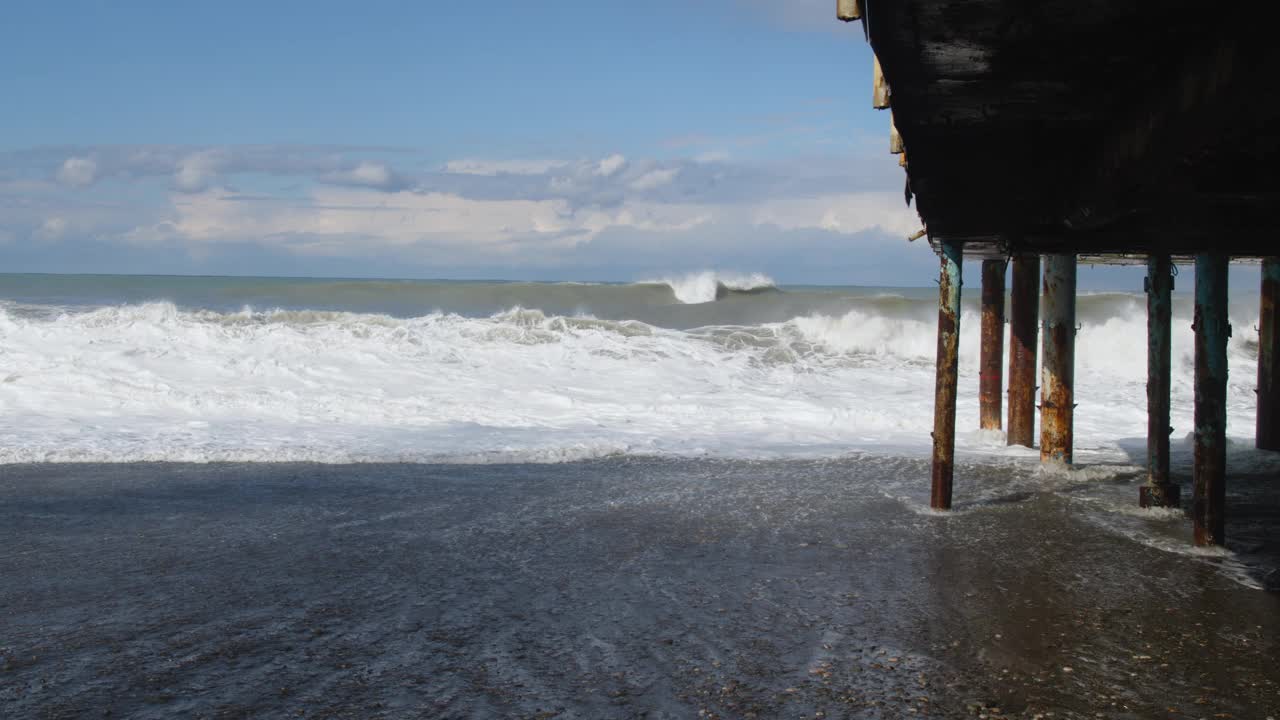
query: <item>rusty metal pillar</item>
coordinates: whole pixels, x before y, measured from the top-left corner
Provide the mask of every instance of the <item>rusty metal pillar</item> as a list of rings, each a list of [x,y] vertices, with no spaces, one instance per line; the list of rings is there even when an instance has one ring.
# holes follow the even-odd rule
[[[1277,311],[1280,304],[1280,256],[1263,259],[1262,274],[1259,334],[1257,404],[1256,447],[1265,450],[1280,450],[1280,345],[1280,315]]]
[[[1223,545],[1224,539],[1227,345],[1231,332],[1228,317],[1228,258],[1220,253],[1205,253],[1196,257],[1195,320],[1195,405],[1194,496],[1192,512],[1196,545]]]
[[[984,260],[982,264],[982,297],[980,363],[980,428],[984,430],[1000,430],[1002,425],[1003,357],[1006,260]]]
[[[1174,284],[1171,259],[1168,255],[1155,255],[1148,259],[1148,275],[1145,281],[1148,307],[1148,379],[1147,388],[1148,410],[1148,479],[1146,485],[1140,488],[1140,507],[1180,507],[1180,487],[1169,480],[1170,456],[1171,321],[1171,295]]]
[[[1012,260],[1010,310],[1009,398],[1007,440],[1009,445],[1034,446],[1035,416],[1035,403],[1039,306],[1040,259],[1038,255],[1019,255]]]
[[[941,263],[934,422],[933,439],[931,508],[943,510],[950,509],[952,502],[959,339],[960,323],[960,294],[962,283],[962,265],[963,247],[961,243],[942,242],[940,256]]]
[[[1041,392],[1041,462],[1071,463],[1073,458],[1074,366],[1074,344],[1076,329],[1076,298],[1077,260],[1075,254],[1055,254],[1046,256],[1043,280],[1044,314],[1043,354]]]

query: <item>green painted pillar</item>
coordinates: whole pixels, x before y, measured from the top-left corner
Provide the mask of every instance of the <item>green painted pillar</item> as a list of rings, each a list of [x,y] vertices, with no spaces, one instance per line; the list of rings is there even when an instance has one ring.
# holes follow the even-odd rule
[[[1147,385],[1148,415],[1147,445],[1148,451],[1148,481],[1140,490],[1140,506],[1145,507],[1178,507],[1180,503],[1180,487],[1170,481],[1170,440],[1171,340],[1171,295],[1174,283],[1171,259],[1167,254],[1149,257],[1146,284],[1148,312],[1148,381]]]
[[[1275,451],[1280,450],[1280,347],[1276,347],[1280,339],[1280,258],[1272,257],[1263,259],[1262,271],[1259,335],[1256,437],[1256,448]]]
[[[1227,343],[1231,333],[1228,317],[1228,257],[1220,253],[1205,253],[1196,257],[1195,338],[1195,410],[1194,495],[1192,510],[1196,545],[1224,545],[1226,442]]]

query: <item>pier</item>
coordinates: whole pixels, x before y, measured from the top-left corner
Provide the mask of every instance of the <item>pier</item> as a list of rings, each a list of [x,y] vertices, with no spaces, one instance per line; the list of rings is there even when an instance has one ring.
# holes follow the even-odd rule
[[[932,507],[944,510],[952,505],[958,367],[959,301],[965,259],[982,260],[982,314],[979,428],[1000,430],[1006,265],[1010,267],[1007,442],[1032,447],[1037,407],[1041,462],[1070,465],[1073,459],[1075,312],[1077,263],[1145,264],[1148,317],[1148,478],[1136,500],[1144,506],[1181,506],[1180,486],[1170,480],[1170,370],[1171,306],[1175,265],[1195,265],[1195,405],[1193,497],[1188,500],[1197,545],[1224,544],[1227,345],[1233,331],[1227,316],[1228,271],[1232,262],[1262,262],[1256,446],[1280,451],[1280,250],[1272,236],[1280,197],[1280,125],[1280,46],[1246,4],[1219,9],[1181,1],[1163,4],[1050,2],[1028,6],[984,0],[929,2],[922,0],[837,0],[837,19],[859,23],[876,57],[870,82],[872,107],[888,110],[888,152],[900,155],[907,203],[913,202],[941,264],[932,484]],[[1037,351],[1041,369],[1036,402]]]

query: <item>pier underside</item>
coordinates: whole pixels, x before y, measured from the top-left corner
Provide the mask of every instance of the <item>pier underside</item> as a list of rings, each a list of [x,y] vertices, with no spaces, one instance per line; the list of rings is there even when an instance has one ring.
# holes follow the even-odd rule
[[[888,86],[893,122],[905,148],[908,186],[932,241],[963,242],[967,257],[1006,256],[1014,252],[1063,253],[1116,259],[1152,253],[1191,256],[1209,247],[1231,256],[1270,256],[1275,208],[1280,197],[1280,133],[1280,96],[1271,91],[1280,66],[1280,45],[1247,4],[1222,9],[1189,2],[1085,2],[1060,0],[1031,4],[975,0],[944,2],[866,0],[864,21]]]
[[[1225,416],[1228,270],[1230,261],[1264,260],[1259,344],[1257,446],[1280,449],[1280,403],[1277,399],[1280,347],[1274,312],[1280,281],[1274,235],[1275,210],[1280,204],[1280,95],[1280,44],[1250,4],[1220,8],[1186,2],[1051,0],[1033,4],[975,0],[867,0],[841,3],[840,19],[861,18],[876,56],[872,105],[892,112],[888,152],[902,155],[907,203],[914,201],[930,243],[943,259],[934,455],[934,508],[951,507],[957,355],[950,339],[959,321],[945,288],[959,276],[960,259],[983,259],[982,428],[999,428],[1001,333],[994,329],[1003,310],[1004,260],[1013,260],[1009,443],[1030,446],[1033,436],[1033,374],[1037,330],[1041,332],[1040,449],[1044,462],[1072,463],[1076,263],[1142,263],[1148,265],[1148,481],[1140,494],[1142,505],[1178,506],[1180,489],[1169,480],[1170,265],[1196,263],[1196,456],[1191,503],[1196,544],[1223,544]],[[1042,321],[1037,329],[1032,284],[1043,255]]]

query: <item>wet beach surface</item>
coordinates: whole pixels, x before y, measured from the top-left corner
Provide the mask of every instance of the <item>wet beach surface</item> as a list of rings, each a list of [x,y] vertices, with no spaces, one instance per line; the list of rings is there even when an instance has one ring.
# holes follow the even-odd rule
[[[1267,718],[1280,716],[1280,597],[1275,570],[1276,478],[1232,479],[1236,557],[1188,554],[1189,523],[1173,514],[1146,515],[1125,509],[1137,495],[1133,477],[1046,479],[1024,465],[960,467],[955,514],[943,517],[926,511],[928,466],[922,461],[868,456],[810,462],[614,459],[559,465],[31,465],[0,468],[0,717],[660,718],[841,717]]]

